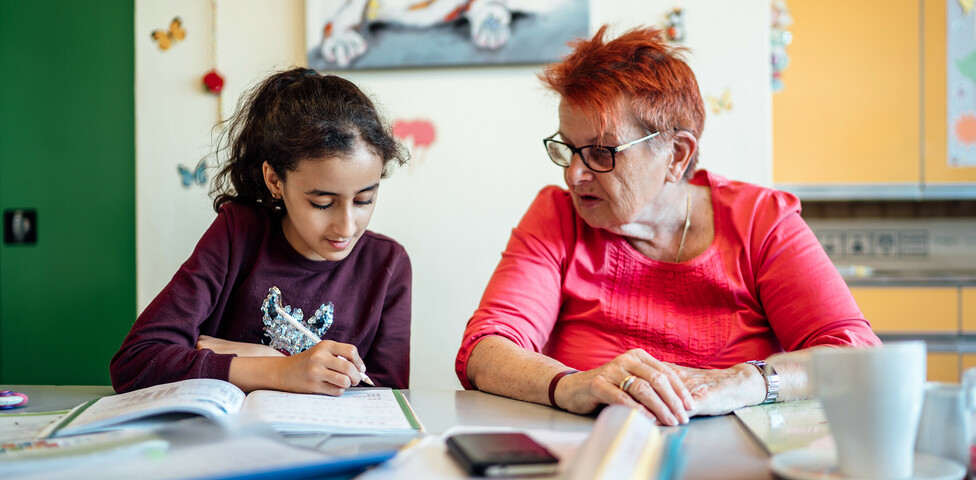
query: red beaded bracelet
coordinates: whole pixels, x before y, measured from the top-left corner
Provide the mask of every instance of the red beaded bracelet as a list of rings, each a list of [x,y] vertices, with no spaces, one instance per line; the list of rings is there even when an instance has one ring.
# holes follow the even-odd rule
[[[570,369],[558,373],[551,379],[548,390],[548,395],[549,401],[552,406],[556,408],[561,408],[556,404],[555,397],[555,390],[558,383],[564,376],[575,373],[578,373],[578,370]]]

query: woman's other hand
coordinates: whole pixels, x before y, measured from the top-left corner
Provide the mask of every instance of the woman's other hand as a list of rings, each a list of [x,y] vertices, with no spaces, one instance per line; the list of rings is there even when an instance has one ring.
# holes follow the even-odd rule
[[[209,349],[219,354],[234,354],[244,357],[280,356],[284,356],[282,353],[268,346],[259,344],[236,342],[222,339],[205,335],[200,335],[196,345],[196,350]]]
[[[279,390],[303,393],[317,393],[338,396],[343,394],[346,388],[357,385],[362,381],[365,365],[354,345],[325,340],[305,351],[286,358],[278,374]]]
[[[765,381],[755,366],[743,363],[724,369],[700,369],[668,364],[677,374],[692,396],[695,406],[689,413],[693,415],[724,415],[738,408],[760,403],[765,399],[766,391]]]
[[[693,396],[680,376],[671,365],[654,358],[642,349],[633,349],[595,369],[566,376],[558,383],[555,395],[558,405],[574,413],[590,413],[602,404],[618,404],[646,410],[663,425],[676,425],[689,422],[689,411],[695,411]],[[628,385],[623,383],[631,374],[636,378]],[[625,392],[622,385],[627,387]]]

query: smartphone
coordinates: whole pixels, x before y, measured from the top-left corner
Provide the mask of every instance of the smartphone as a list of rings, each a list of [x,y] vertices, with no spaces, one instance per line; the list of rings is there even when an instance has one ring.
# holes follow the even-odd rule
[[[447,438],[446,443],[451,454],[470,475],[490,477],[541,475],[556,474],[559,460],[543,446],[524,433],[498,432],[496,433],[478,433],[456,434]]]

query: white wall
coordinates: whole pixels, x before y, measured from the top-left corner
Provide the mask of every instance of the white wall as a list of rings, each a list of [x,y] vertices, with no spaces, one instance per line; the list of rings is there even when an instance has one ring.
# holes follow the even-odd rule
[[[233,112],[240,94],[267,72],[303,63],[303,28],[295,28],[304,21],[304,5],[299,1],[236,0],[232,2],[217,2],[217,67],[227,81],[220,97],[204,91],[202,76],[213,67],[211,3],[198,0],[137,0],[135,24],[136,80],[137,304],[140,312],[168,281],[192,250],[199,238],[215,217],[209,193],[210,185],[183,187],[176,166],[193,167],[210,152],[217,133],[213,128],[218,119],[218,97],[224,119]],[[171,19],[179,16],[187,33],[184,40],[163,51],[151,40],[150,31],[167,27]],[[217,170],[211,167],[209,179]]]
[[[346,72],[342,74],[375,96],[390,119],[426,119],[435,123],[437,139],[426,153],[415,155],[415,165],[398,170],[384,184],[370,228],[398,239],[408,250],[414,266],[413,326],[411,387],[459,389],[452,362],[465,324],[476,305],[514,225],[541,186],[562,183],[560,169],[549,163],[540,140],[557,129],[556,99],[542,89],[535,76],[542,66],[526,66]],[[136,0],[138,304],[141,311],[186,258],[214,215],[203,188],[184,189],[177,180],[176,163],[192,166],[210,147],[210,127],[216,118],[216,99],[195,87],[210,66],[210,5],[196,0],[158,1]],[[771,178],[768,0],[700,1],[684,3],[689,65],[696,71],[703,94],[717,95],[730,88],[734,104],[733,110],[714,115],[709,110],[701,146],[701,166],[735,178],[769,185]],[[218,67],[228,79],[223,98],[225,116],[231,112],[241,91],[274,70],[304,63],[304,1],[237,0],[218,3],[217,20]],[[638,24],[661,24],[673,1],[592,0],[591,29],[613,22],[615,31]],[[189,32],[186,40],[163,53],[149,39],[149,30],[162,27],[178,14]]]

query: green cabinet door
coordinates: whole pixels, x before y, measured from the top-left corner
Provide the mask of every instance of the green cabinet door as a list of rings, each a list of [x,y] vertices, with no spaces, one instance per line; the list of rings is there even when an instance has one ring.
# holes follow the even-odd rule
[[[109,384],[108,363],[135,318],[134,3],[130,0],[105,0],[94,2],[39,0],[0,0],[0,210],[27,209],[36,210],[37,242],[31,245],[0,244],[0,384]]]

